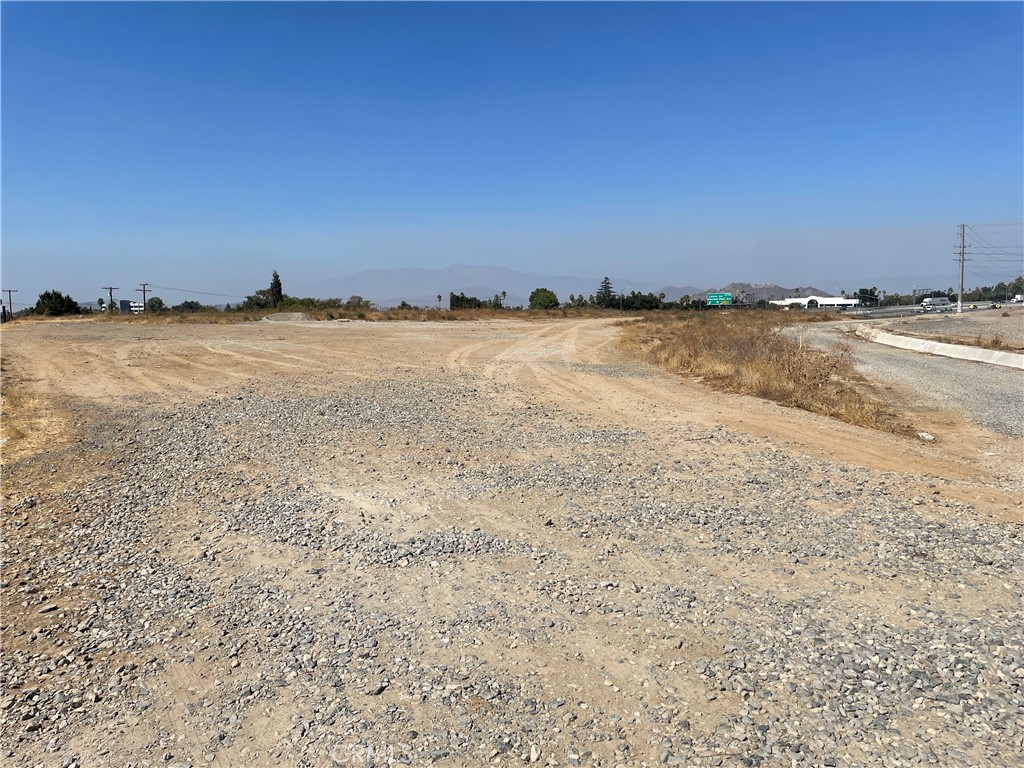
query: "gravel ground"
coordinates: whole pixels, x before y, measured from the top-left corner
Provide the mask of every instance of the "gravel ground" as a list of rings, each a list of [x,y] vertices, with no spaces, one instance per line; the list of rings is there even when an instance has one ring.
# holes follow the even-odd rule
[[[1024,372],[1006,367],[913,352],[870,342],[852,334],[853,325],[844,323],[801,327],[806,339],[822,347],[843,343],[851,350],[858,371],[871,380],[885,386],[894,386],[911,393],[914,401],[920,406],[965,414],[973,421],[995,432],[1014,438],[1024,437]],[[912,326],[918,336],[951,334],[953,328],[941,323],[933,324],[930,317],[927,326],[916,322]],[[970,327],[977,333],[982,324],[972,323]],[[900,325],[890,328],[895,334],[904,329]],[[986,326],[994,329],[1002,324]]]
[[[653,372],[606,357],[583,360],[537,341],[532,329],[476,329],[474,342],[513,351],[480,365],[391,368],[299,387],[292,380],[252,380],[229,393],[174,403],[149,395],[72,406],[81,441],[5,464],[2,755],[11,766],[411,765],[1024,766],[1024,526],[987,521],[975,505],[954,500],[949,477],[874,470],[809,456],[776,442],[695,419],[623,418],[596,401],[651,386]],[[1019,473],[979,480],[985,493],[1019,494]],[[651,408],[637,396],[635,414]]]

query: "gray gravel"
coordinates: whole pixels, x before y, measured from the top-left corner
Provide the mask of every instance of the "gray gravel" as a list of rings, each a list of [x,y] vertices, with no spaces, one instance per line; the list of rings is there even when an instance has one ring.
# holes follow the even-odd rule
[[[249,388],[239,395],[163,410],[141,398],[116,409],[81,412],[95,426],[74,454],[88,453],[106,464],[84,483],[22,498],[4,510],[7,530],[24,533],[5,549],[3,600],[39,617],[32,627],[7,623],[3,660],[2,753],[6,765],[320,765],[453,764],[819,766],[1024,765],[1024,570],[1021,526],[990,524],[944,494],[942,478],[898,476],[809,458],[722,427],[672,426],[595,424],[502,384],[441,371],[397,374],[388,382],[335,383],[324,395],[294,395],[285,384]],[[919,370],[869,346],[870,365]],[[944,361],[921,364],[946,383],[962,378]],[[572,686],[590,676],[605,677],[604,690]],[[546,683],[536,660],[566,671]],[[626,379],[637,372],[609,365],[604,374]],[[35,459],[59,467],[73,451]],[[267,721],[259,741],[242,727]],[[1003,478],[1003,490],[1019,489],[1019,478]],[[181,682],[169,700],[167,680]]]
[[[895,333],[904,333],[933,338],[943,336],[970,340],[979,336],[985,339],[999,339],[1005,344],[1016,347],[1019,351],[1024,349],[1024,306],[1009,304],[998,310],[966,310],[962,313],[945,313],[933,316],[928,314],[900,319],[887,320],[879,324]]]
[[[1024,372],[1006,367],[912,352],[867,341],[850,333],[854,326],[846,324],[822,324],[800,328],[808,342],[825,348],[840,343],[848,345],[858,370],[873,382],[896,387],[912,395],[914,404],[960,413],[970,420],[990,430],[1015,438],[1024,437]]]

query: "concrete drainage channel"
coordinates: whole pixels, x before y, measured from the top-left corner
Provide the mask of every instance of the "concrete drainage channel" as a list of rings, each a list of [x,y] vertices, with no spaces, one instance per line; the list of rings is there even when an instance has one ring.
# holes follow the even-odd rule
[[[1006,351],[992,350],[963,345],[945,343],[924,339],[903,336],[861,325],[856,328],[856,335],[873,342],[918,352],[1009,367],[1024,370],[1024,355]]]

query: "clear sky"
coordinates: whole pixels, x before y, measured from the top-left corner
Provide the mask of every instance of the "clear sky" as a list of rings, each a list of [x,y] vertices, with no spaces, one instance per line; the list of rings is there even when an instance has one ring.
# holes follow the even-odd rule
[[[738,281],[849,287],[862,278],[896,291],[920,274],[956,277],[953,250],[957,224],[1019,223],[1024,217],[1024,3],[2,3],[2,288],[16,288],[23,303],[50,287],[92,301],[106,284],[132,290],[142,282],[241,296],[267,285],[272,268],[281,272],[290,295],[316,295],[319,283],[367,268],[493,264],[545,274],[619,275],[666,284],[712,285]],[[1019,263],[978,263],[973,285],[1020,273]],[[1020,252],[1021,228],[985,233]]]

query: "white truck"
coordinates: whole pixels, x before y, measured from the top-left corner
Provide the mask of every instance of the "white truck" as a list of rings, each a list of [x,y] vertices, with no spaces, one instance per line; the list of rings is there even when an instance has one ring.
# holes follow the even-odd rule
[[[1024,294],[1015,294],[1010,300],[1011,303],[1024,303]]]
[[[950,300],[946,297],[929,297],[922,300],[921,305],[922,311],[927,312],[950,306]]]

